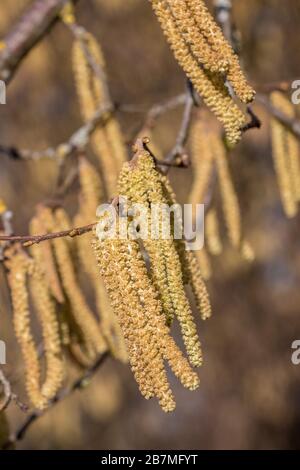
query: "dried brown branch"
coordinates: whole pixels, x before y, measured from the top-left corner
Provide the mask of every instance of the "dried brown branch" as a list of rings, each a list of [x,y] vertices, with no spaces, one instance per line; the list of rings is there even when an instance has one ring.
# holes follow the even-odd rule
[[[8,84],[13,77],[22,60],[30,51],[47,33],[54,25],[62,8],[67,0],[36,0],[29,8],[3,40],[5,46],[0,53],[0,79]]]
[[[42,416],[52,409],[55,405],[59,403],[74,393],[75,391],[83,389],[89,382],[105,361],[109,356],[108,352],[103,353],[91,367],[86,370],[82,376],[78,379],[74,381],[72,385],[61,390],[51,401],[50,405],[47,409],[40,411],[35,411],[28,416],[24,422],[16,432],[9,439],[3,446],[2,450],[11,448],[14,444],[23,439],[28,430],[34,422],[35,422]]]

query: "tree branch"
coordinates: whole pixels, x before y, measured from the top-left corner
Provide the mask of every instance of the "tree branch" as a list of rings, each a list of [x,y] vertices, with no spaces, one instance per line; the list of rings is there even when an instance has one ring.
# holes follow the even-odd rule
[[[9,439],[2,447],[3,450],[11,448],[14,444],[23,439],[26,433],[33,423],[37,421],[40,417],[44,415],[56,405],[68,397],[72,394],[77,390],[82,390],[99,369],[105,361],[109,356],[108,352],[103,353],[91,367],[87,369],[81,377],[73,382],[73,384],[69,387],[67,387],[59,392],[51,401],[48,408],[44,410],[39,411],[35,411],[28,416],[24,422],[16,432]]]
[[[62,8],[67,0],[36,0],[29,8],[3,40],[5,47],[0,53],[0,79],[8,84],[13,77],[22,60],[30,51],[47,33],[54,25]]]
[[[300,121],[296,119],[288,117],[288,116],[272,105],[268,98],[264,96],[259,94],[258,96],[257,94],[257,101],[265,107],[268,112],[282,124],[286,127],[298,138],[300,138]]]

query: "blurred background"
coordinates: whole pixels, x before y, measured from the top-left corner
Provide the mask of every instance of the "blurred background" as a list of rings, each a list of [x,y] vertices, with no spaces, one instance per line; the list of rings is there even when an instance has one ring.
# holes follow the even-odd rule
[[[214,274],[208,285],[213,306],[213,318],[198,327],[204,351],[204,364],[200,371],[201,387],[197,392],[188,392],[171,376],[171,382],[177,401],[177,410],[171,414],[164,414],[155,401],[146,402],[140,395],[129,367],[109,359],[88,387],[51,410],[32,427],[18,448],[39,449],[271,449],[300,447],[300,368],[291,363],[291,343],[300,337],[300,274],[299,217],[289,221],[284,217],[273,167],[270,143],[269,117],[258,104],[253,107],[263,123],[262,129],[248,132],[231,156],[231,166],[242,209],[244,231],[256,252],[256,261],[249,266],[229,246],[223,255],[213,260]],[[147,0],[90,0],[77,2],[77,20],[96,36],[104,50],[113,100],[118,103],[140,105],[146,109],[183,91],[185,80],[166,43]],[[64,142],[81,124],[72,71],[70,55],[72,37],[64,25],[58,23],[49,34],[26,58],[8,88],[6,106],[0,106],[0,144],[38,150]],[[300,42],[300,6],[298,0],[233,0],[233,17],[241,35],[243,64],[250,81],[257,86],[281,80],[300,78],[299,46]],[[37,203],[52,196],[56,179],[56,167],[51,161],[31,162],[13,161],[1,154],[0,195],[14,213],[14,226],[17,234],[27,234],[29,220]],[[0,337],[8,343],[8,364],[4,369],[14,388],[23,399],[23,372],[17,344],[12,331],[9,301],[3,274],[0,270]],[[178,108],[159,119],[154,132],[155,141],[165,153],[174,142],[182,111]],[[1,0],[0,27],[0,41],[31,1],[27,0]],[[144,113],[118,114],[129,147],[145,118]],[[170,176],[181,202],[186,201],[192,178],[192,170],[172,169]],[[76,183],[65,202],[70,215],[76,212],[78,201]],[[10,406],[9,415],[14,430],[25,416],[14,406]]]

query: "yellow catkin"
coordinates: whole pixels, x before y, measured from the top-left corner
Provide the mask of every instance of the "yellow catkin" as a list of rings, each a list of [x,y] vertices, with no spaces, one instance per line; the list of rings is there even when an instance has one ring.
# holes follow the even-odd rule
[[[101,331],[106,340],[112,354],[117,358],[123,362],[127,362],[128,359],[124,339],[117,320],[115,314],[110,305],[107,293],[103,282],[99,277],[97,264],[91,245],[91,234],[87,234],[76,238],[76,247],[81,269],[87,274],[94,290],[97,309],[100,319],[100,325]],[[84,225],[84,220],[80,214],[78,214],[75,219],[75,225],[81,226]]]
[[[75,323],[82,333],[84,340],[85,349],[90,359],[94,359],[97,354],[103,353],[106,349],[106,344],[96,319],[93,313],[87,303],[83,293],[79,285],[76,274],[74,264],[67,241],[63,238],[57,238],[52,240],[55,256],[63,286],[67,297],[70,304]],[[56,210],[54,214],[50,209],[44,208],[43,213],[43,219],[48,231],[54,232],[61,229],[60,222],[56,216]]]
[[[191,138],[191,157],[193,172],[193,183],[191,191],[189,195],[189,203],[195,206],[196,204],[205,203],[209,190],[212,179],[214,167],[214,157],[211,145],[210,146],[211,139],[208,137],[211,131],[207,123],[209,118],[208,113],[202,111],[197,117],[192,126],[190,140]]]
[[[221,254],[223,250],[223,247],[220,234],[219,223],[217,213],[215,208],[211,208],[206,214],[205,223],[205,237],[207,244],[208,252],[213,255],[217,256]]]
[[[237,195],[233,183],[229,167],[228,158],[226,154],[225,148],[220,138],[214,138],[212,144],[214,149],[216,162],[218,173],[218,178],[222,200],[223,211],[229,238],[230,241],[235,248],[239,248],[241,241],[241,220],[240,209]]]
[[[41,324],[46,365],[46,369],[45,380],[40,391],[44,397],[49,400],[55,396],[63,382],[65,375],[65,366],[59,330],[59,325],[55,309],[55,305],[51,299],[48,284],[42,269],[37,263],[32,260],[29,270],[30,288],[31,294],[33,299],[36,312]]]
[[[79,262],[81,267],[88,276],[94,290],[96,303],[100,321],[101,330],[114,356],[124,362],[127,362],[127,355],[123,337],[118,323],[114,313],[110,306],[106,291],[102,281],[99,278],[97,264],[91,245],[91,233],[84,236],[78,237],[75,240]],[[80,200],[80,210],[74,220],[74,226],[81,226],[90,223],[96,219],[96,210],[102,199],[101,182],[98,172],[95,168],[86,158],[82,157],[79,162]]]
[[[182,271],[182,264],[174,242],[173,236],[170,232],[167,238],[163,239],[162,217],[159,222],[158,230],[159,240],[153,240],[151,233],[143,243],[150,258],[150,262],[154,280],[154,284],[160,293],[161,299],[163,303],[163,294],[160,290],[161,288],[155,280],[155,271],[162,272],[162,266],[160,260],[155,254],[158,253],[163,255],[165,263],[165,271],[170,300],[174,309],[174,313],[180,324],[183,338],[189,357],[191,363],[196,366],[202,365],[202,352],[190,306],[184,290],[184,281]],[[133,167],[129,173],[129,179],[131,191],[130,195],[134,202],[135,191],[139,188],[143,188],[144,201],[141,201],[140,196],[138,201],[143,203],[145,207],[165,204],[168,208],[168,201],[165,196],[164,190],[161,182],[161,178],[155,168],[154,161],[149,152],[137,150]],[[171,318],[167,315],[168,323]]]
[[[191,52],[190,48],[180,33],[166,0],[152,0],[152,5],[155,12],[176,59],[183,69],[206,104],[214,113],[224,126],[228,140],[232,144],[237,143],[241,136],[241,128],[246,122],[246,117],[232,99],[222,77],[210,71],[206,71],[202,69],[197,60]]]
[[[170,287],[168,283],[167,272],[165,246],[165,241],[160,238],[152,240],[151,236],[143,241],[151,262],[151,274],[154,285],[159,293],[166,317],[168,323],[171,323],[175,313],[171,296]],[[126,197],[133,203],[143,204],[145,208],[149,207],[148,195],[146,189],[149,179],[147,183],[147,176],[145,170],[139,167],[133,169],[129,163],[124,165],[119,180],[118,191],[120,195]],[[148,221],[148,228],[150,231],[151,224],[149,209],[147,213]],[[161,237],[161,225],[159,222],[159,234]]]
[[[217,51],[213,49],[202,34],[201,29],[199,29],[196,21],[190,10],[186,1],[184,0],[168,0],[168,4],[175,18],[177,26],[184,39],[189,46],[191,51],[200,63],[211,72],[218,72],[223,73],[228,70],[229,65],[228,62],[224,57],[221,49]]]
[[[41,374],[38,353],[32,333],[30,323],[30,317],[29,302],[27,286],[27,277],[30,267],[30,260],[23,252],[13,253],[7,262],[7,266],[9,270],[8,278],[11,294],[13,309],[13,324],[16,337],[20,346],[24,363],[24,367],[26,378],[26,387],[27,393],[34,407],[41,409],[47,407],[47,399],[42,395],[40,387],[40,380]]]
[[[195,251],[195,254],[197,258],[199,265],[201,274],[202,274],[204,280],[208,281],[211,278],[212,274],[212,268],[210,259],[207,252],[205,248],[204,247],[200,250]]]
[[[172,411],[175,406],[174,398],[170,389],[164,368],[163,359],[167,359],[174,372],[187,388],[194,389],[198,386],[199,381],[197,375],[192,371],[173,340],[165,323],[161,305],[154,287],[149,278],[145,262],[141,254],[138,241],[114,239],[102,240],[96,239],[95,244],[100,270],[111,299],[114,308],[117,314],[123,331],[129,354],[131,366],[143,394],[148,398],[155,395],[164,411]],[[147,365],[143,375],[143,362]]]
[[[79,172],[80,194],[80,205],[81,217],[84,218],[86,223],[91,223],[96,217],[96,211],[98,206],[103,198],[100,175],[98,173],[96,169],[85,157],[81,157],[79,161]]]
[[[230,45],[224,37],[222,30],[217,24],[209,12],[203,0],[185,0],[190,9],[191,14],[195,19],[201,31],[214,51],[222,54],[223,58],[229,62],[229,69],[227,73],[227,79],[231,84],[236,94],[241,101],[245,103],[249,103],[254,99],[255,93],[253,89],[248,83],[242,70],[239,63],[238,57],[235,53]]]
[[[201,314],[202,319],[206,319],[211,316],[211,308],[208,293],[205,284],[203,280],[205,277],[209,277],[210,267],[208,258],[197,256],[197,253],[201,253],[204,249],[196,251],[187,250],[187,247],[183,237],[181,240],[173,240],[181,264],[183,284],[190,284],[196,301],[197,306]],[[162,185],[167,204],[172,205],[177,204],[176,196],[167,177],[164,175],[159,175],[159,179]],[[182,226],[182,215],[176,212],[175,223]],[[202,264],[199,263],[199,257],[202,262]],[[202,269],[204,269],[204,273],[202,273]]]
[[[54,297],[57,302],[62,303],[64,302],[64,296],[62,288],[55,263],[53,251],[51,245],[49,241],[45,241],[39,245],[34,245],[30,248],[30,252],[33,257],[38,265],[43,267],[45,275],[48,281],[49,288],[53,297]],[[31,235],[37,235],[42,234],[46,232],[46,228],[42,222],[38,215],[33,217],[31,221],[29,226],[29,230]]]
[[[298,203],[300,199],[300,164],[299,145],[295,136],[282,124],[274,118],[271,121],[271,131],[274,163],[282,202],[287,217],[294,217],[298,211]],[[290,118],[295,118],[296,112],[294,107],[290,101],[280,92],[275,91],[271,95],[271,101],[274,106]]]
[[[85,32],[81,40],[75,40],[73,48],[73,67],[77,91],[80,103],[82,114],[85,121],[90,120],[101,104],[109,104],[110,100],[105,73],[105,64],[101,48],[95,38],[89,33]],[[116,188],[118,173],[123,163],[127,158],[127,154],[119,124],[113,116],[107,116],[107,120],[102,126],[97,128],[93,134],[91,139],[93,148],[99,159],[101,167],[101,173],[105,183],[107,193],[109,197],[114,195]],[[92,70],[87,58],[87,53],[94,63],[98,73]]]
[[[189,273],[190,283],[193,292],[197,307],[200,313],[203,320],[210,318],[212,311],[208,293],[206,286],[204,282],[200,267],[197,260],[197,256],[195,251],[186,251],[187,263]]]

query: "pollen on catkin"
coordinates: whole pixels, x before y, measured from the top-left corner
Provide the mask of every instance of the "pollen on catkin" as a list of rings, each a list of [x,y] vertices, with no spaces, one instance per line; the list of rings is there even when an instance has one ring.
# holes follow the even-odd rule
[[[46,399],[50,400],[55,396],[62,384],[65,376],[65,362],[63,356],[63,352],[59,329],[59,325],[57,316],[55,306],[51,298],[47,280],[42,269],[39,264],[32,260],[29,267],[29,285],[31,294],[35,308],[36,313],[41,325],[46,366],[45,380],[41,389],[41,393]]]
[[[114,356],[124,362],[128,361],[126,349],[120,328],[115,315],[110,305],[104,285],[98,274],[98,269],[96,260],[91,245],[92,234],[86,234],[85,236],[77,237],[75,241],[78,259],[80,268],[87,274],[92,285],[99,317],[101,330],[108,344],[110,350]],[[79,211],[74,220],[74,226],[82,226],[95,220],[97,208],[103,197],[100,178],[96,169],[85,157],[81,156],[79,160],[79,180],[80,184],[79,205]]]
[[[224,126],[228,140],[232,144],[236,144],[241,136],[241,130],[246,121],[246,117],[232,98],[226,85],[226,79],[231,82],[233,88],[242,102],[250,102],[254,97],[254,92],[247,82],[240,68],[238,60],[230,46],[226,41],[221,31],[202,2],[199,14],[201,18],[199,19],[194,10],[194,2],[188,3],[184,1],[150,0],[154,11],[159,21],[176,59],[194,85],[195,89],[201,96],[206,104],[214,113]],[[207,34],[212,30],[217,32],[218,43],[213,43],[214,33]],[[226,76],[224,72],[227,67],[227,63],[229,68]]]
[[[216,209],[213,206],[207,213],[205,220],[205,235],[207,246],[208,252],[212,255],[217,256],[221,254],[223,250],[223,246],[221,238],[219,224],[218,217]]]
[[[193,372],[170,335],[169,329],[166,324],[158,294],[148,274],[146,264],[141,252],[138,240],[122,239],[115,238],[109,239],[95,237],[94,245],[101,273],[113,306],[120,323],[125,339],[131,366],[141,392],[146,398],[157,397],[161,406],[164,411],[172,411],[175,407],[175,403],[166,374],[163,359],[167,360],[176,376],[180,379],[183,385],[192,390],[198,387],[199,381],[197,375]]]
[[[46,241],[39,245],[34,245],[30,248],[30,252],[32,256],[40,267],[43,267],[45,276],[47,279],[50,291],[52,295],[55,299],[60,304],[64,303],[64,296],[63,291],[55,262],[54,255],[51,245],[49,241]],[[47,232],[46,231],[46,228],[38,214],[32,218],[29,225],[29,231],[31,235],[35,235]]]
[[[273,157],[282,203],[286,216],[290,218],[294,217],[298,211],[298,204],[300,200],[300,161],[299,144],[297,138],[282,124],[276,118],[272,118],[271,123],[271,130]],[[279,91],[275,91],[270,95],[271,103],[289,118],[295,118],[296,114],[295,108],[285,95]]]
[[[207,251],[204,256],[208,253],[215,256],[220,255],[223,250],[223,241],[221,235],[220,223],[214,194],[216,183],[219,189],[227,236],[232,246],[238,250],[243,258],[247,261],[253,261],[254,257],[253,249],[243,236],[242,229],[241,211],[237,194],[234,185],[229,164],[229,156],[219,128],[211,122],[211,118],[208,111],[201,110],[197,115],[192,127],[191,136],[191,156],[193,164],[194,174],[192,189],[189,198],[190,203],[194,205],[198,203],[205,203],[209,200],[210,208],[206,208],[204,229],[205,231],[205,240]],[[207,267],[207,255],[206,260],[202,258],[202,262],[205,261]]]
[[[168,213],[163,210],[161,216],[155,227],[158,233],[158,240],[152,240],[153,233],[142,241],[150,260],[150,267],[153,283],[159,294],[165,312],[164,294],[168,293],[167,299],[172,307],[171,316],[166,315],[168,325],[174,315],[179,322],[189,359],[193,365],[198,366],[202,364],[202,352],[190,306],[184,288],[185,281],[184,276],[182,254],[178,252],[178,247],[171,232],[164,236],[164,226]],[[124,167],[124,171],[120,177],[120,187],[131,202],[142,202],[145,207],[153,210],[154,207],[168,208],[171,201],[176,202],[170,187],[156,169],[153,158],[147,150],[137,147],[135,156],[132,161]],[[156,280],[161,281],[162,277],[161,273],[164,266],[163,279],[165,288]],[[157,270],[160,276],[155,275]],[[184,262],[188,262],[186,256]]]
[[[94,314],[90,308],[79,285],[75,270],[74,263],[67,240],[63,238],[57,238],[52,240],[52,244],[54,251],[57,265],[64,290],[69,303],[71,307],[71,312],[75,323],[82,334],[84,342],[83,349],[90,360],[94,360],[97,355],[103,353],[106,349],[106,343]],[[42,212],[42,219],[48,232],[61,231],[60,218],[57,214],[57,210],[53,211],[45,207]],[[62,209],[58,209],[59,213],[63,213]]]
[[[25,253],[12,251],[9,255],[5,265],[9,269],[8,279],[11,295],[13,310],[13,324],[15,335],[20,346],[24,364],[26,387],[27,394],[34,407],[40,409],[44,409],[47,405],[47,398],[42,394],[40,381],[41,379],[41,373],[38,353],[31,329],[30,320],[29,298],[27,284],[27,278],[30,268],[30,259]]]
[[[74,76],[82,114],[83,117],[86,122],[90,120],[102,104],[110,105],[110,98],[107,83],[104,58],[101,48],[99,44],[92,34],[83,31],[81,39],[75,40],[72,53]],[[114,195],[116,188],[118,174],[122,165],[127,159],[127,152],[123,140],[121,129],[115,117],[108,113],[107,117],[103,119],[103,123],[97,127],[92,136],[91,140],[93,149],[99,160],[101,168],[101,175],[105,185],[107,196],[110,197]],[[91,60],[94,64],[96,71],[91,66]]]
[[[207,41],[215,52],[221,52],[224,59],[228,61],[229,65],[229,69],[226,75],[227,80],[230,82],[238,98],[244,103],[249,103],[255,98],[255,91],[248,83],[239,63],[238,57],[231,46],[225,38],[222,31],[206,7],[204,0],[185,0],[189,7],[191,12],[197,23],[202,34],[203,34]]]

